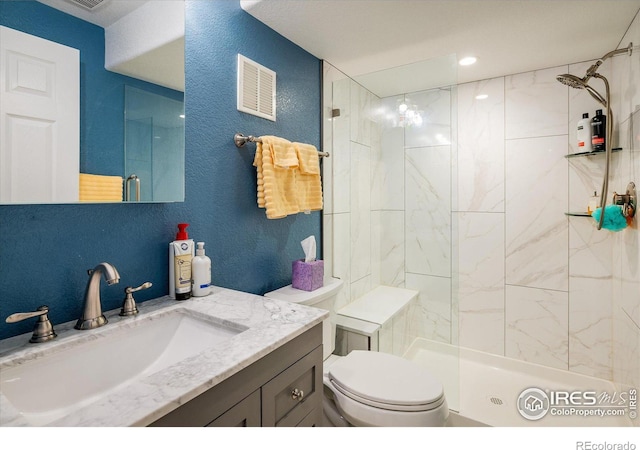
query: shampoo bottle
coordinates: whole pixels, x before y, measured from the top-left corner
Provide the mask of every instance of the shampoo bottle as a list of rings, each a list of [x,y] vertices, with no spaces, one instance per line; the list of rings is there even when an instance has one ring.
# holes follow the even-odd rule
[[[204,242],[198,242],[197,244],[196,255],[193,260],[192,266],[193,270],[193,283],[192,294],[196,297],[207,296],[211,291],[211,261],[209,257],[205,255]]]
[[[194,256],[194,243],[193,239],[189,239],[186,229],[189,225],[185,223],[178,224],[179,231],[176,236],[176,240],[169,244],[169,296],[178,300],[185,300],[191,298],[192,278],[192,260]]]
[[[578,152],[592,152],[592,144],[591,123],[588,113],[583,113],[582,118],[577,125],[577,134]]]
[[[592,137],[592,145],[593,151],[605,151],[606,147],[606,116],[602,114],[602,110],[596,110],[596,116],[592,119],[591,123]]]

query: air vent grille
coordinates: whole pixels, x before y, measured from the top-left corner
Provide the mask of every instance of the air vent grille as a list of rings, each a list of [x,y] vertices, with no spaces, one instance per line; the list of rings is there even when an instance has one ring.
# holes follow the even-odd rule
[[[69,2],[82,7],[85,9],[91,10],[95,9],[108,1],[109,0],[68,0]]]
[[[276,73],[269,69],[239,54],[238,57],[238,87],[237,110],[274,121],[276,120],[276,108],[275,104],[276,94]]]

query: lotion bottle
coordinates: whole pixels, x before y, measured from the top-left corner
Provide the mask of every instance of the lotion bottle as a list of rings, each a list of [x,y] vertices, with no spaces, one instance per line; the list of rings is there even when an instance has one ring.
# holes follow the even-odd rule
[[[578,151],[579,153],[592,151],[592,142],[591,123],[588,113],[583,113],[582,118],[577,124],[577,135]]]
[[[169,296],[177,300],[185,300],[191,298],[192,282],[192,260],[194,256],[194,243],[193,239],[189,239],[186,229],[190,224],[182,223],[177,225],[179,230],[176,236],[176,240],[169,244]]]
[[[193,270],[193,282],[192,293],[194,297],[198,297],[205,296],[211,293],[211,261],[209,257],[205,255],[204,242],[198,242],[197,244],[196,255],[193,260],[192,266]]]

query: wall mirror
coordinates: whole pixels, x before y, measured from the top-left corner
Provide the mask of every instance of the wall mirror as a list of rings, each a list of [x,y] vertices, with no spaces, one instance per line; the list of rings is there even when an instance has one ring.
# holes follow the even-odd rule
[[[41,99],[61,77],[47,72],[55,63],[42,62],[52,52],[45,50],[46,57],[24,57],[22,50],[3,49],[1,63],[3,85],[0,112],[2,119],[0,162],[0,204],[35,204],[89,202],[184,202],[184,0],[44,0],[14,1],[0,0],[0,27],[27,38],[31,37],[76,51],[78,55],[77,99],[71,102],[78,105],[77,119],[73,121],[77,127],[75,157],[51,156],[47,153],[61,152],[74,145],[50,144],[51,139],[61,134],[55,120],[45,115],[29,123],[21,110],[11,110],[14,92],[34,93]],[[60,189],[56,177],[63,179],[62,184],[70,184],[70,197],[52,195]],[[38,184],[50,186],[43,195],[31,194]],[[64,166],[69,169],[63,176],[50,173]],[[35,111],[40,108],[34,101],[27,101]],[[58,116],[74,116],[64,113],[58,108]],[[10,41],[3,36],[0,46]],[[17,45],[24,45],[17,37]]]

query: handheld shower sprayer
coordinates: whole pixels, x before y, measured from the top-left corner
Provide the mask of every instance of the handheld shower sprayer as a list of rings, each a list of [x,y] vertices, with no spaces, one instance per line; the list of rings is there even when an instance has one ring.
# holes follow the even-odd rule
[[[606,109],[607,113],[605,147],[606,156],[605,171],[600,198],[600,206],[601,212],[597,227],[598,231],[601,229],[604,221],[604,211],[606,204],[606,198],[608,194],[608,188],[611,152],[612,143],[611,138],[613,131],[613,121],[610,103],[610,89],[608,81],[605,77],[596,71],[605,60],[613,56],[626,53],[630,57],[633,50],[633,43],[630,43],[626,48],[610,51],[592,65],[588,69],[584,77],[581,78],[572,74],[562,74],[557,76],[556,79],[563,84],[576,89],[584,89],[598,102]],[[603,81],[605,88],[605,96],[602,95],[587,83],[592,78],[597,78]]]

